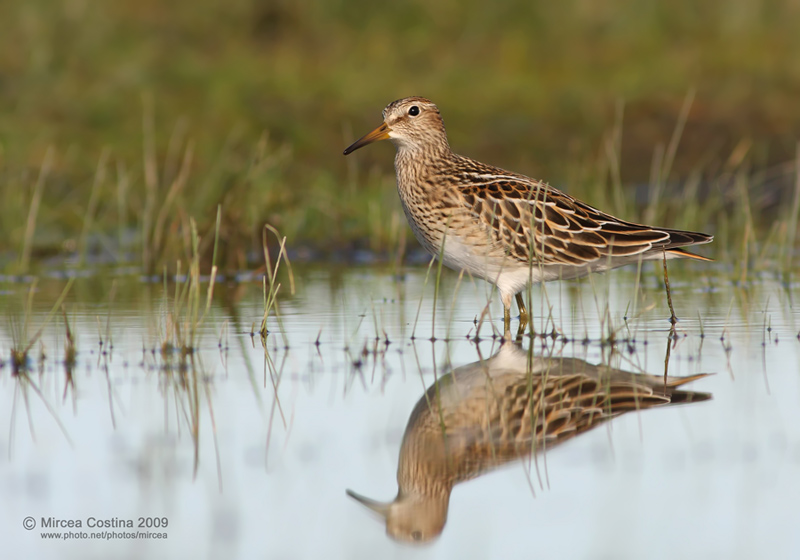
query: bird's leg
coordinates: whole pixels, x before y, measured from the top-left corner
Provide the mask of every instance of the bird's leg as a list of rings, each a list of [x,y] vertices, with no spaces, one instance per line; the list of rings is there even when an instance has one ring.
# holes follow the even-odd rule
[[[511,293],[501,293],[501,300],[503,305],[504,311],[504,332],[503,336],[508,340],[511,340],[510,333],[510,326],[511,318],[510,313],[512,301],[512,297]]]
[[[522,343],[523,337],[525,333],[526,328],[527,324],[522,322],[520,322],[515,339],[517,343]]]
[[[668,379],[668,371],[670,360],[671,348],[677,344],[677,338],[675,335],[675,325],[672,323],[669,333],[667,341],[665,360],[664,367],[664,390],[666,391]]]
[[[668,305],[671,313],[670,322],[673,326],[676,324],[678,320],[675,314],[672,302],[668,274],[667,266],[666,251],[663,251],[663,264],[664,278],[667,296]]]
[[[529,316],[526,308],[524,302],[524,300],[521,293],[516,293],[516,301],[519,309],[520,315],[520,320],[521,326],[527,326],[529,320]]]

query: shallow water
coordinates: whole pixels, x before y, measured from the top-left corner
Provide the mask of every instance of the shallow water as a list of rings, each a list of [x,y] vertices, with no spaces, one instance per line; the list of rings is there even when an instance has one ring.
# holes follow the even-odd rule
[[[654,275],[645,274],[638,297],[635,271],[623,270],[581,281],[550,284],[531,293],[534,330],[555,336],[523,340],[534,356],[569,357],[639,373],[673,376],[713,373],[682,388],[711,394],[711,400],[630,412],[555,446],[454,486],[443,531],[427,545],[403,545],[387,537],[383,521],[345,494],[346,488],[374,499],[392,501],[398,490],[396,475],[401,442],[412,410],[430,385],[453,368],[487,360],[502,347],[491,326],[500,327],[502,311],[496,297],[488,309],[494,321],[478,321],[490,295],[487,284],[445,274],[434,303],[434,283],[425,284],[425,269],[408,269],[400,281],[379,270],[364,268],[334,272],[313,269],[297,277],[297,295],[281,298],[282,323],[270,318],[266,348],[253,332],[264,311],[259,283],[217,287],[211,311],[199,327],[195,353],[183,361],[178,350],[161,349],[171,322],[174,288],[141,282],[135,274],[112,281],[94,276],[77,280],[65,305],[79,354],[70,378],[65,371],[65,323],[58,312],[31,351],[27,371],[13,372],[10,350],[23,339],[28,284],[7,282],[0,287],[0,302],[5,314],[0,340],[4,363],[0,373],[0,534],[7,558],[174,557],[287,558],[463,557],[614,558],[800,558],[795,501],[800,492],[800,316],[795,306],[800,290],[765,278],[738,288],[714,270],[674,275],[672,289],[679,322],[671,339],[665,297]],[[52,277],[37,284],[28,321],[29,337],[40,327],[65,283]],[[163,532],[167,539],[62,539],[68,531],[91,534],[102,530]],[[87,528],[93,519],[168,522],[165,529]],[[41,528],[42,518],[82,521],[82,528]],[[61,532],[62,541],[43,538],[44,532]],[[22,526],[28,515],[37,523],[31,531]]]

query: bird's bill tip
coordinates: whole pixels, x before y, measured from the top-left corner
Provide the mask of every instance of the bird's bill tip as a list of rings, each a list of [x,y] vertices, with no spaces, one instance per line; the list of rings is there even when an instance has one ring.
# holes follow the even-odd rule
[[[370,499],[355,492],[347,488],[346,494],[379,515],[385,518],[387,517],[388,513],[389,504]]]
[[[388,139],[390,130],[387,124],[383,123],[372,131],[360,138],[344,150],[343,154],[347,155],[368,144],[378,141]]]

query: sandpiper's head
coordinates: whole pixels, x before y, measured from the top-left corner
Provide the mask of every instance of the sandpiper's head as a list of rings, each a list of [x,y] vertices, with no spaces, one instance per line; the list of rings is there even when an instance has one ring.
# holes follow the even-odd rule
[[[421,97],[408,97],[390,103],[383,111],[384,122],[378,127],[355,142],[344,151],[345,156],[363,146],[379,140],[390,139],[399,149],[412,149],[416,148],[429,149],[449,149],[444,125],[437,106],[428,99]]]
[[[432,540],[440,535],[446,522],[448,508],[449,496],[426,496],[414,494],[405,494],[401,492],[393,502],[387,503],[375,501],[348,490],[347,494],[381,516],[385,521],[387,534],[395,540],[412,543],[424,543]]]

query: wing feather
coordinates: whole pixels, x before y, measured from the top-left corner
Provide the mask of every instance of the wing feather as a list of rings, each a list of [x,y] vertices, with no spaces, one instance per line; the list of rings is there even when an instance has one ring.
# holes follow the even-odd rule
[[[587,265],[602,259],[624,258],[711,241],[711,236],[693,232],[656,228],[622,220],[600,211],[542,182],[487,166],[480,171],[459,176],[463,203],[473,217],[479,218],[497,246],[520,260],[548,265]]]

